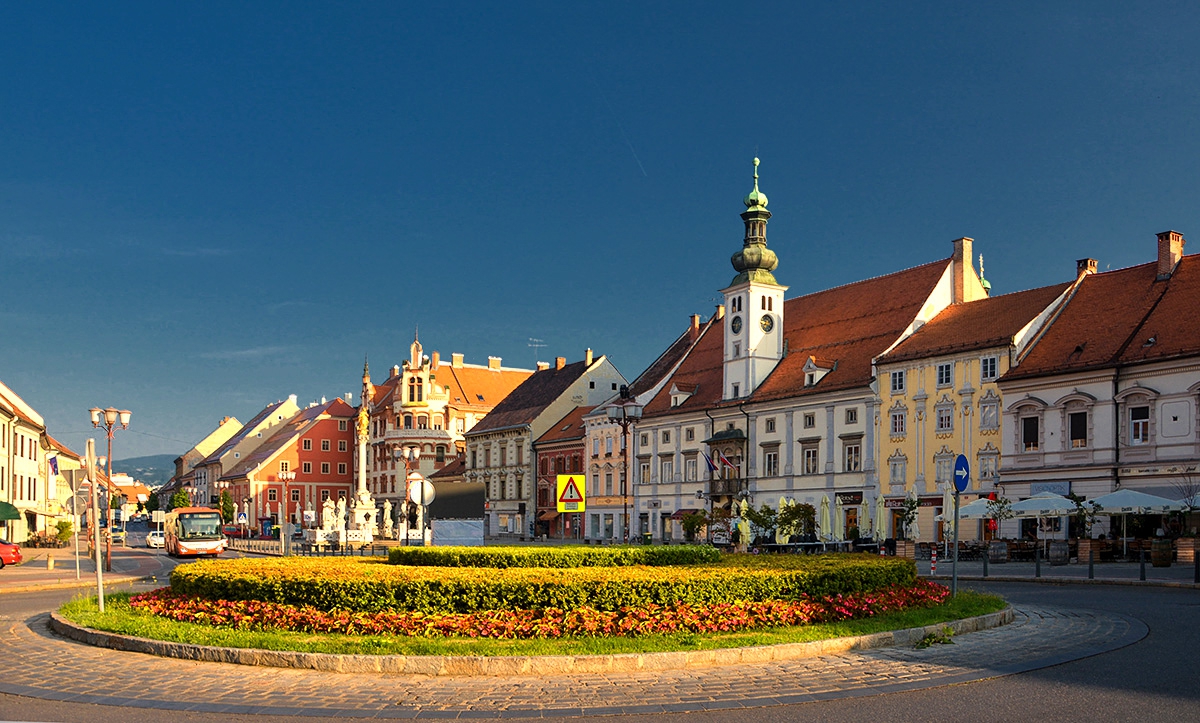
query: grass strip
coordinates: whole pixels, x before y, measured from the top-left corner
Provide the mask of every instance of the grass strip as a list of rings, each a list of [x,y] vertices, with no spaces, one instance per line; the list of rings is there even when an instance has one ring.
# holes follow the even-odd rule
[[[103,631],[170,642],[224,647],[339,654],[408,655],[469,655],[490,656],[612,654],[701,650],[815,641],[937,624],[999,611],[1006,605],[1002,598],[961,589],[958,596],[939,606],[907,610],[840,622],[732,633],[655,635],[632,638],[583,637],[550,639],[502,640],[462,638],[416,638],[382,635],[362,636],[233,630],[171,621],[132,609],[128,594],[106,595],[106,612],[99,613],[94,598],[77,598],[64,605],[59,612],[77,624]]]

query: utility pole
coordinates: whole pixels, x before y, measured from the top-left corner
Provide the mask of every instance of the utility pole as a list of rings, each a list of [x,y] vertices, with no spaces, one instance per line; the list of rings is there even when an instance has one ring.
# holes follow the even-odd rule
[[[94,543],[98,607],[101,613],[105,612],[101,539],[99,521],[99,485],[96,475],[96,466],[95,443],[93,439],[88,439],[86,445],[86,464],[91,490],[91,512],[89,523],[92,527]]]

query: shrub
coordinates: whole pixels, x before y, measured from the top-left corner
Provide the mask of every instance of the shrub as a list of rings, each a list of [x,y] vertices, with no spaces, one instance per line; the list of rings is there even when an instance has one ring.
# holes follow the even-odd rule
[[[863,555],[789,556],[742,556],[731,556],[712,566],[529,568],[412,567],[333,558],[204,561],[175,568],[171,575],[171,588],[176,593],[223,600],[256,600],[332,610],[363,611],[403,610],[438,613],[555,608],[569,610],[588,606],[600,611],[683,603],[698,605],[744,601],[796,600],[808,595],[824,596],[872,591],[895,585],[911,585],[916,578],[914,563],[906,559]]]
[[[662,566],[718,562],[721,553],[711,546],[623,546],[603,548],[571,547],[396,547],[389,551],[389,563],[395,565],[430,566],[438,567],[541,568],[610,567],[637,565]]]

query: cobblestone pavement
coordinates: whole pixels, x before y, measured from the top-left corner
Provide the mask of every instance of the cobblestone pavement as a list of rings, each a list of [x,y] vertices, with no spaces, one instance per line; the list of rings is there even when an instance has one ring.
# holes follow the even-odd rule
[[[952,645],[936,645],[924,650],[889,648],[780,663],[639,674],[567,676],[560,678],[434,678],[422,676],[355,675],[184,661],[101,649],[59,639],[48,630],[46,613],[23,620],[5,620],[0,631],[0,657],[21,663],[7,665],[0,692],[46,699],[121,706],[223,713],[394,718],[507,718],[700,711],[778,705],[928,688],[1033,670],[1123,647],[1144,638],[1148,628],[1137,620],[1114,613],[1026,606],[1018,608],[1014,624],[958,637]]]

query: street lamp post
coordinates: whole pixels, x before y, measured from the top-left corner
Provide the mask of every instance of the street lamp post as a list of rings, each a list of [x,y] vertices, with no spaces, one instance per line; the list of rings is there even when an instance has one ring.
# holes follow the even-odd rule
[[[93,408],[89,410],[90,418],[94,428],[102,427],[106,430],[107,442],[107,475],[110,486],[112,483],[112,447],[115,425],[119,422],[123,430],[128,428],[131,415],[130,410],[119,410],[112,407],[103,409]],[[111,504],[110,507],[108,532],[106,539],[105,568],[111,572]]]
[[[288,493],[288,484],[296,479],[296,473],[288,470],[278,472],[278,478],[283,484],[283,520],[286,520],[281,528],[281,551],[284,556],[290,555],[291,549],[290,541],[291,533],[291,518],[289,509],[290,501]]]
[[[627,545],[630,540],[629,533],[630,521],[628,509],[629,501],[629,486],[630,478],[629,459],[631,443],[629,436],[629,427],[637,422],[642,416],[643,408],[629,393],[627,386],[620,386],[620,399],[608,407],[607,413],[610,420],[620,425],[622,432],[622,437],[624,472],[622,483],[623,509],[623,531],[624,541]]]
[[[242,498],[243,507],[242,512],[245,516],[246,522],[243,523],[244,530],[243,533],[243,539],[249,539],[249,534],[248,530],[250,517],[249,515],[251,499],[250,495]]]
[[[410,470],[417,465],[420,457],[420,449],[416,447],[405,447],[407,448],[393,450],[394,459],[403,463],[405,470],[405,495],[406,507],[410,502],[408,486]],[[405,515],[406,525],[405,546],[409,546],[410,531],[407,523],[408,517]],[[424,515],[422,510],[420,522],[422,539],[424,545]],[[424,484],[422,479],[421,495],[423,508],[424,496]]]

